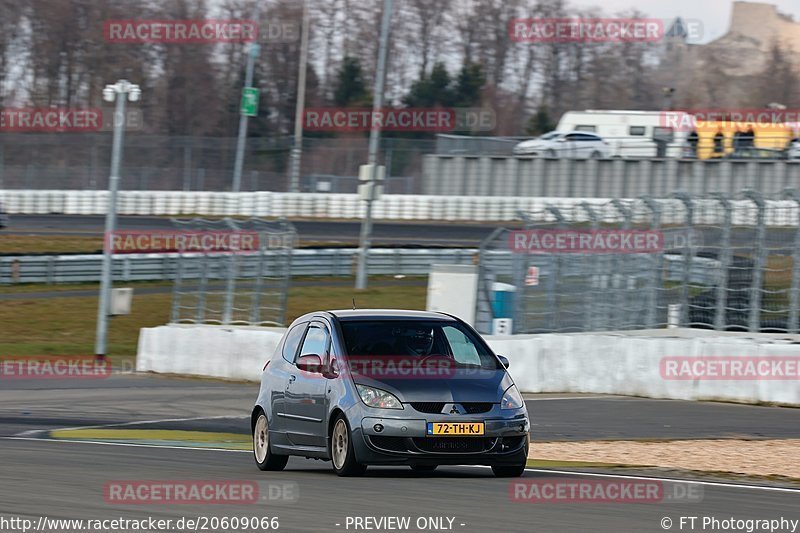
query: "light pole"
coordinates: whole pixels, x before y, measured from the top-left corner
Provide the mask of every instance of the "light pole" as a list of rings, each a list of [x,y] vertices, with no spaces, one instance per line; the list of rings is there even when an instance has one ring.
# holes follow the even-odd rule
[[[243,167],[245,146],[248,125],[249,113],[245,110],[240,108],[240,122],[237,141],[237,145],[235,157],[234,172],[232,187],[232,192],[240,192],[242,171]],[[259,56],[260,51],[260,45],[255,42],[249,43],[244,90],[252,89],[252,84],[255,59]]]
[[[303,113],[305,104],[306,78],[309,32],[309,19],[308,4],[309,0],[304,0],[303,7],[301,42],[298,81],[298,94],[295,112],[295,126],[293,147],[291,153],[290,178],[289,181],[289,192],[299,192],[300,174],[300,167],[302,152]]]
[[[375,118],[381,111],[385,74],[386,58],[393,0],[384,0],[378,61],[373,99],[373,109],[369,142],[368,163],[371,167],[371,183],[366,200],[366,211],[361,227],[358,253],[358,261],[356,275],[356,289],[367,289],[367,264],[370,245],[372,225],[372,203],[375,197],[375,193],[378,188],[376,183],[377,155],[380,137],[380,124]]]
[[[112,85],[106,85],[103,91],[103,97],[106,102],[116,102],[115,108],[111,168],[109,179],[109,200],[105,224],[104,247],[97,321],[95,351],[97,357],[104,358],[106,354],[107,334],[110,302],[113,235],[115,230],[118,183],[126,116],[125,113],[126,101],[136,102],[140,99],[141,91],[139,86],[123,79]]]
[[[238,134],[234,166],[234,171],[232,187],[232,192],[240,192],[244,157],[245,146],[249,116],[254,116],[257,108],[246,110],[240,107],[240,122]],[[255,61],[258,57],[260,53],[260,44],[254,41],[249,43],[248,50],[248,55],[246,67],[246,73],[243,94],[252,88],[253,73]],[[258,22],[260,17],[261,1],[256,1],[252,19]]]

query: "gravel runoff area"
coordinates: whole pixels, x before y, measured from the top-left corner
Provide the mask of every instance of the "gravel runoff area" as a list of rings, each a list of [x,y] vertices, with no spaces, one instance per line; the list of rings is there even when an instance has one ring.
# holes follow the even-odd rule
[[[756,440],[719,440],[634,441],[547,442],[536,442],[530,447],[529,458],[560,461],[576,461],[658,467],[691,470],[726,472],[758,476],[769,476],[776,475],[800,479],[800,439]]]

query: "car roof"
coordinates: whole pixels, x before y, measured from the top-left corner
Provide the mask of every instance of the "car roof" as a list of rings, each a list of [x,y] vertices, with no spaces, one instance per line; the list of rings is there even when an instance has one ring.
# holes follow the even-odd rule
[[[411,319],[442,320],[451,321],[455,319],[447,314],[435,312],[414,310],[388,309],[345,309],[341,310],[331,310],[327,312],[342,321],[381,319],[387,320],[398,319]]]

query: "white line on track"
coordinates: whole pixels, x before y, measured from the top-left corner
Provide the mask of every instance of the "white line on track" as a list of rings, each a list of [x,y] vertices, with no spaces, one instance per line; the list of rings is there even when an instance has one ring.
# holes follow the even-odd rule
[[[796,494],[800,494],[800,489],[759,485],[752,485],[709,481],[689,480],[651,476],[640,476],[573,471],[526,468],[526,472],[575,476],[621,479],[652,480],[726,488],[758,490]],[[96,441],[77,441],[53,439],[45,439],[11,436],[13,437],[0,437],[0,440],[13,440],[96,445],[148,448],[159,448],[183,450],[218,451],[232,453],[253,453],[248,450],[232,450],[220,448],[212,448],[126,443],[116,443]],[[490,468],[489,466],[477,465],[462,465],[463,468]]]
[[[236,414],[238,415],[230,415],[208,416],[181,418],[150,420],[126,422],[74,427],[67,427],[50,429],[34,430],[32,431],[57,431],[74,430],[95,429],[119,427],[147,424],[153,424],[169,422],[179,422],[205,420],[230,419],[245,419],[250,418],[246,415]],[[21,434],[16,436],[23,436]]]
[[[544,397],[540,398],[534,397],[527,397],[523,394],[523,399],[526,401],[553,401],[576,400],[593,400],[622,401],[627,401],[635,398],[619,396],[586,396],[564,397]]]
[[[234,453],[253,453],[248,450],[234,450],[222,448],[206,447],[179,446],[169,445],[146,444],[109,442],[85,440],[72,440],[45,438],[39,438],[16,436],[8,436],[6,437],[0,437],[0,440],[12,440],[59,443],[86,444],[112,446],[147,448],[158,448],[182,450],[193,450],[216,451]]]

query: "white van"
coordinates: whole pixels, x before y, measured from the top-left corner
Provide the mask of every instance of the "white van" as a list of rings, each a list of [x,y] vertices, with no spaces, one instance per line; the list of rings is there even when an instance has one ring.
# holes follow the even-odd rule
[[[562,117],[557,126],[557,131],[582,131],[591,132],[601,136],[611,148],[611,157],[640,157],[644,158],[659,157],[681,157],[686,155],[688,132],[666,126],[669,120],[665,119],[665,112],[659,111],[594,110],[568,111]],[[672,115],[680,112],[668,112]]]

